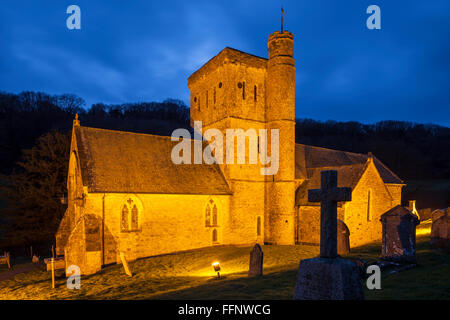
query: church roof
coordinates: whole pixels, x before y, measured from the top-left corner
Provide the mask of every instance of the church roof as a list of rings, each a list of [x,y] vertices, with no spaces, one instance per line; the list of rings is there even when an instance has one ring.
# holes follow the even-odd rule
[[[336,150],[300,144],[296,144],[295,167],[295,179],[311,179],[315,181],[317,174],[320,180],[320,171],[325,170],[338,170],[338,184],[347,187],[354,187],[358,181],[368,159],[369,155]],[[403,184],[403,182],[399,177],[383,164],[380,160],[373,156],[374,164],[378,171],[384,183],[391,184]]]
[[[188,84],[193,81],[195,81],[205,75],[216,69],[218,67],[226,62],[243,64],[251,67],[258,68],[266,68],[267,64],[267,59],[238,50],[230,47],[226,47],[215,56],[208,61],[188,78]]]
[[[81,126],[74,126],[75,131],[81,169],[83,180],[83,184],[88,186],[89,192],[145,193],[182,194],[231,194],[230,189],[218,165],[194,164],[174,164],[171,159],[171,148],[178,143],[169,137],[93,128]]]
[[[295,179],[305,179],[296,191],[296,204],[301,205],[319,205],[315,203],[308,202],[307,193],[308,189],[319,189],[321,184],[321,171],[328,170],[336,170],[338,173],[338,187],[349,187],[353,189],[357,185],[367,166],[368,155],[348,152],[317,147],[300,144],[296,144],[295,155]],[[404,182],[399,178],[374,156],[373,157],[374,164],[378,171],[384,183],[401,184]]]

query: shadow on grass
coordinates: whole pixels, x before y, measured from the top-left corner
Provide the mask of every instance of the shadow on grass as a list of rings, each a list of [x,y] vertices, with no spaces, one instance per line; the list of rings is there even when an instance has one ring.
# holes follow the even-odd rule
[[[289,270],[271,273],[258,277],[246,277],[242,274],[237,274],[229,275],[223,279],[214,280],[212,279],[201,285],[194,287],[163,294],[154,295],[151,299],[192,299],[209,300],[224,299],[222,300],[237,299],[292,299],[293,297],[297,274],[297,269]]]

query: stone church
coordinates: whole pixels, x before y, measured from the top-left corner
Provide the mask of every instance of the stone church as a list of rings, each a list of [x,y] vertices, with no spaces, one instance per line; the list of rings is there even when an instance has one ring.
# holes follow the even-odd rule
[[[102,266],[121,261],[118,253],[123,252],[128,260],[179,251],[217,245],[248,245],[256,243],[290,245],[298,243],[319,244],[320,206],[307,201],[307,189],[320,187],[320,170],[333,169],[338,171],[338,185],[352,188],[352,201],[339,204],[339,218],[346,223],[350,231],[350,243],[354,246],[381,239],[380,215],[400,203],[403,182],[373,155],[358,154],[303,145],[295,143],[295,61],[293,57],[293,34],[276,31],[268,37],[268,59],[256,56],[226,47],[187,79],[191,96],[190,107],[191,121],[202,121],[203,129],[216,128],[224,134],[227,128],[279,130],[279,171],[273,175],[260,175],[261,164],[175,164],[171,161],[171,150],[177,142],[168,137],[84,127],[76,118],[73,125],[67,185],[68,189],[68,206],[56,236],[58,254],[64,254],[67,265],[78,264],[83,274],[96,273]]]

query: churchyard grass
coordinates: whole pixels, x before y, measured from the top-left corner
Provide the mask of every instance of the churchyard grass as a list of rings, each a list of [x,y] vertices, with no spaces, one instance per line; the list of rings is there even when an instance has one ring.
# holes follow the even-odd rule
[[[247,277],[250,251],[253,247],[214,247],[167,255],[142,259],[129,263],[133,277],[129,277],[125,274],[121,265],[108,266],[96,274],[82,277],[80,290],[69,290],[66,286],[66,280],[61,271],[57,272],[56,289],[51,290],[51,274],[44,271],[44,266],[27,273],[16,275],[13,279],[0,282],[0,299],[288,299],[292,299],[296,281],[298,264],[301,259],[317,256],[319,252],[319,247],[302,245],[300,246],[263,246],[264,256],[264,275],[260,277]],[[428,243],[429,235],[420,235],[417,241],[417,257],[419,265],[415,268],[390,275],[388,270],[382,274],[382,290],[365,290],[366,299],[450,299],[450,255],[431,250]],[[348,256],[373,261],[380,257],[381,245],[377,243],[354,248]],[[221,278],[218,279],[211,265],[215,260],[221,263]]]

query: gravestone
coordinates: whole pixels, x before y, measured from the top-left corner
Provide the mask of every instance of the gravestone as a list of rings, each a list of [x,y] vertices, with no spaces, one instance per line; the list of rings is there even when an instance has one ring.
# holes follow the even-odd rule
[[[382,258],[385,260],[389,260],[399,262],[415,262],[416,236],[416,226],[420,223],[418,217],[408,209],[399,205],[381,215],[382,229]]]
[[[443,216],[450,211],[448,207],[447,209],[438,209],[434,210],[431,214],[431,218],[433,222],[437,220],[438,219]]]
[[[420,220],[423,221],[430,219],[431,219],[431,216],[432,212],[431,208],[426,208],[418,210]]]
[[[438,248],[450,251],[450,217],[448,213],[446,213],[432,223],[430,245],[434,248]]]
[[[255,245],[250,253],[250,260],[249,267],[248,276],[262,276],[263,274],[263,252],[261,247],[259,244],[255,244]]]
[[[313,202],[321,202],[321,227],[320,250],[320,257],[311,259],[300,260],[297,282],[294,295],[294,299],[299,300],[359,300],[364,298],[358,266],[354,261],[338,257],[337,252],[337,201],[351,201],[351,188],[337,188],[337,171],[330,170],[321,172],[321,189],[311,190],[308,191],[308,201]]]
[[[338,219],[337,222],[337,253],[340,255],[345,255],[350,253],[350,243],[349,239],[350,235],[350,232],[347,226],[342,220]]]

